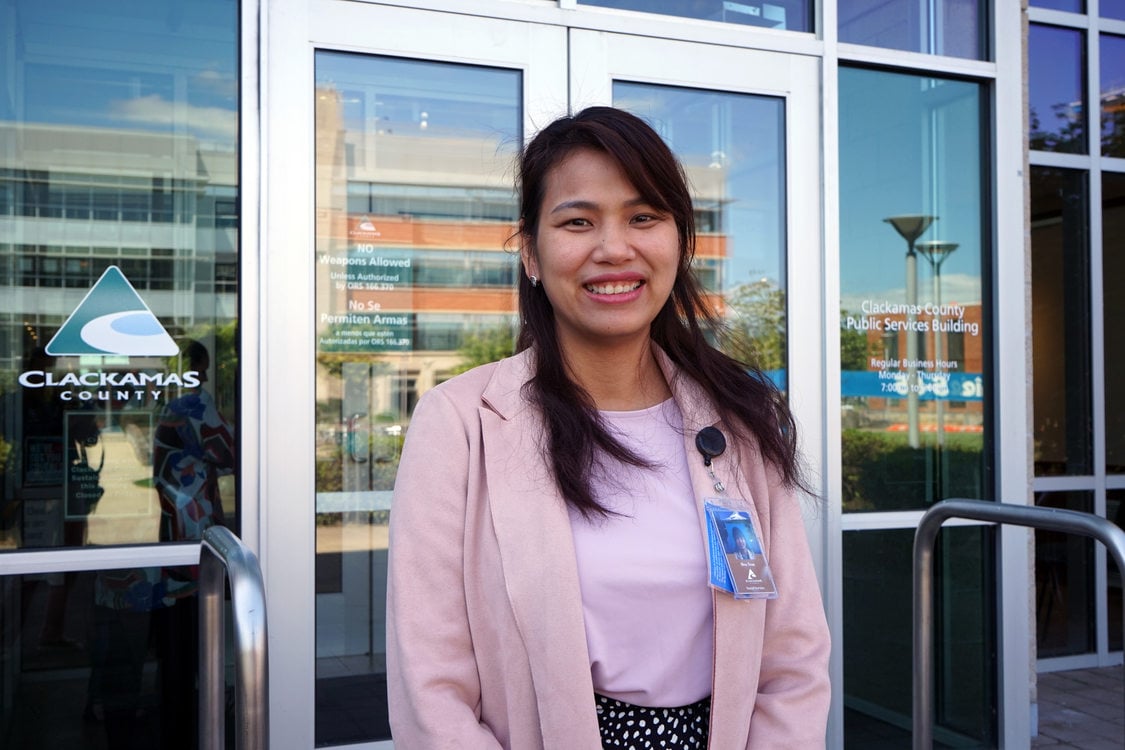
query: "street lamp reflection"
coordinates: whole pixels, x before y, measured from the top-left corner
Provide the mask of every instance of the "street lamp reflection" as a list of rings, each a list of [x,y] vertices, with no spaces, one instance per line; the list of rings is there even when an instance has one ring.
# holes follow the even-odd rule
[[[918,338],[915,333],[916,315],[914,311],[917,303],[917,254],[915,248],[915,242],[937,217],[932,215],[918,214],[908,214],[888,217],[882,220],[892,225],[897,232],[906,240],[908,247],[906,258],[906,304],[908,308],[906,342],[908,431],[909,445],[913,448],[920,448],[918,413],[919,385],[917,372],[918,350]]]
[[[941,265],[959,245],[958,243],[936,240],[929,240],[917,244],[917,249],[930,263],[933,275],[934,317],[940,324],[942,303],[941,284]],[[946,395],[935,393],[936,437],[938,447],[944,445],[944,402]],[[934,336],[934,353],[935,375],[940,375],[945,368],[943,361],[942,333],[940,325],[935,325]]]

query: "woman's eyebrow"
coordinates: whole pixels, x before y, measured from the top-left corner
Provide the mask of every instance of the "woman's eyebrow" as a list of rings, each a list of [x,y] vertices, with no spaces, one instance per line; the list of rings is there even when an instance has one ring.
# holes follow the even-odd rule
[[[573,209],[592,210],[598,208],[597,204],[591,201],[583,200],[571,200],[559,204],[552,209],[550,213],[556,213],[561,211]]]
[[[555,206],[549,213],[553,214],[561,211],[573,209],[586,210],[594,210],[600,208],[596,202],[580,199],[575,200],[565,201]],[[648,201],[641,197],[635,197],[623,203],[623,207],[635,207],[641,205],[648,205]]]

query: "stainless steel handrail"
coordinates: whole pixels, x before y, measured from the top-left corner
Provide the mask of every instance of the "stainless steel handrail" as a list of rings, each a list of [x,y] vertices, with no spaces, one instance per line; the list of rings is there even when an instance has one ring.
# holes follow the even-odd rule
[[[951,499],[934,504],[923,516],[915,532],[913,552],[913,582],[914,590],[913,613],[914,636],[913,643],[913,750],[931,750],[933,741],[933,552],[936,536],[943,522],[954,517],[1077,534],[1093,538],[1103,543],[1114,558],[1121,573],[1125,578],[1125,531],[1106,519],[1092,514],[1062,509],[1019,505],[975,500]]]
[[[263,581],[257,558],[229,529],[216,526],[204,531],[200,559],[199,617],[200,639],[199,670],[199,733],[201,750],[222,750],[225,746],[225,682],[224,678],[225,632],[223,618],[225,583],[229,574],[235,653],[235,693],[236,749],[241,750],[267,750],[269,746],[268,725],[268,660],[267,621]]]

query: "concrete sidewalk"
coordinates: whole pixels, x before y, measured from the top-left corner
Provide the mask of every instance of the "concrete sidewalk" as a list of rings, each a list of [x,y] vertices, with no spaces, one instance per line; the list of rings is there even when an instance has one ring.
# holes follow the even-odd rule
[[[1084,750],[1122,750],[1125,746],[1125,670],[1119,666],[1104,668],[1038,674],[1039,736],[1032,738],[1031,748],[1080,748]]]

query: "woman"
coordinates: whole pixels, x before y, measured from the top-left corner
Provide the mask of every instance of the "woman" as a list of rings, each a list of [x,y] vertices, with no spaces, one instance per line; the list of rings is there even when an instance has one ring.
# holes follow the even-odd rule
[[[662,139],[640,119],[619,110],[598,106],[551,123],[528,144],[520,163],[521,326],[518,355],[460,375],[425,394],[412,417],[396,482],[391,528],[388,610],[388,679],[392,732],[398,748],[420,748],[793,748],[823,747],[828,702],[828,633],[794,489],[801,487],[793,419],[770,381],[710,347],[706,338],[721,329],[689,269],[695,242],[691,201],[682,170]],[[776,583],[778,598],[743,600],[708,586],[707,499],[751,517]],[[729,438],[725,451],[695,454],[696,435],[711,426]]]

